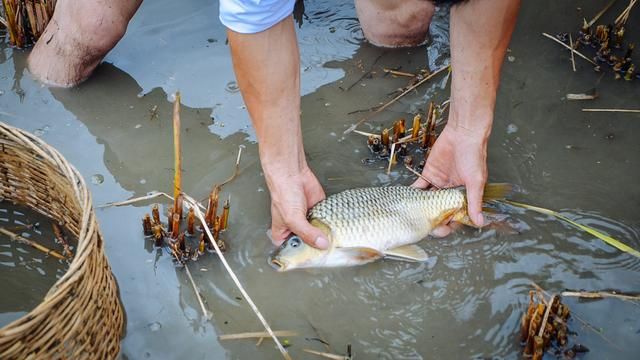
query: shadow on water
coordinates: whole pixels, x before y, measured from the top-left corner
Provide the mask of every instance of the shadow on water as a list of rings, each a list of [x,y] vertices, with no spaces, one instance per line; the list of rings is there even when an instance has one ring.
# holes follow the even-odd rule
[[[291,352],[300,357],[302,347],[322,348],[304,337],[322,337],[330,343],[333,351],[340,352],[351,342],[358,357],[387,359],[420,358],[517,357],[520,350],[516,335],[532,280],[555,292],[568,288],[593,290],[610,288],[628,291],[640,290],[640,262],[571,227],[535,213],[509,209],[507,222],[513,231],[464,229],[444,239],[429,239],[421,243],[434,260],[426,264],[383,261],[357,268],[327,269],[275,274],[265,261],[271,248],[264,233],[269,224],[269,199],[250,132],[220,133],[216,103],[230,101],[223,116],[225,125],[242,130],[247,115],[237,94],[224,93],[230,74],[220,82],[188,82],[184,63],[177,82],[186,92],[214,94],[205,107],[182,106],[184,189],[200,198],[231,173],[238,145],[246,145],[239,178],[224,189],[232,197],[231,228],[225,236],[231,250],[226,254],[239,277],[274,328],[298,331],[303,336],[291,338]],[[639,190],[634,182],[639,176],[639,144],[631,134],[640,131],[636,116],[581,114],[580,105],[562,100],[566,92],[581,92],[597,86],[602,95],[594,107],[637,107],[637,85],[596,76],[582,63],[575,74],[569,70],[567,58],[556,45],[539,36],[540,31],[559,32],[602,7],[598,4],[587,4],[577,13],[573,2],[553,4],[543,10],[525,1],[503,74],[489,154],[490,180],[514,182],[526,190],[517,199],[562,211],[566,216],[601,230],[636,248],[640,247]],[[100,203],[171,189],[173,158],[171,142],[171,104],[166,100],[175,83],[157,76],[152,67],[129,63],[134,40],[126,40],[111,57],[117,66],[103,64],[91,79],[74,90],[40,88],[23,74],[23,55],[5,50],[1,69],[15,72],[14,79],[2,78],[1,110],[13,114],[7,121],[32,131],[50,126],[42,135],[80,168],[87,180],[96,173],[104,174],[104,184],[92,184],[92,191]],[[381,50],[362,42],[352,3],[323,1],[306,3],[304,22],[299,32],[303,86],[302,111],[303,131],[308,160],[328,194],[352,187],[411,183],[413,176],[398,167],[387,176],[384,163],[362,164],[362,160],[370,156],[363,137],[341,133],[364,114],[351,112],[376,106],[388,100],[391,92],[407,84],[407,79],[383,76],[383,66],[409,72],[446,65],[446,15],[434,24],[432,45],[409,50]],[[98,211],[110,260],[119,282],[129,320],[122,353],[129,358],[212,358],[226,353],[230,358],[274,358],[278,354],[269,342],[257,347],[247,341],[218,343],[215,334],[261,330],[260,326],[214,256],[207,256],[191,268],[195,279],[214,317],[211,323],[204,321],[184,271],[174,268],[170,256],[153,248],[142,236],[139,220],[148,209],[140,205]],[[591,347],[590,358],[633,358],[640,321],[640,306],[612,300],[585,303],[566,298],[570,307],[602,332],[598,334],[574,322],[578,341]],[[432,100],[445,101],[449,91],[443,76],[362,125],[364,130],[377,131],[399,117],[410,118]],[[128,38],[158,33],[159,42],[171,43],[173,29],[149,25],[144,21],[163,12],[157,4],[146,4]],[[221,34],[215,33],[216,43],[189,41],[175,45],[188,57],[190,48],[222,54]],[[144,45],[144,52],[162,48],[161,59],[175,56],[159,44]],[[212,77],[203,60],[189,71]],[[211,19],[185,24],[199,30]],[[220,58],[216,64],[228,65],[228,58]],[[635,28],[628,36],[640,36]]]
[[[74,89],[52,89],[52,96],[85,125],[98,144],[104,145],[104,162],[110,173],[123,188],[133,192],[133,196],[141,196],[152,190],[166,190],[172,188],[173,170],[173,149],[172,104],[167,101],[167,94],[158,88],[140,97],[141,89],[130,75],[109,64],[102,64],[89,80]],[[223,150],[217,148],[220,138],[211,132],[214,122],[210,114],[210,109],[182,106],[181,113],[183,144],[183,174],[185,181],[184,188],[206,190],[214,183],[228,177],[233,167],[233,162],[226,162],[236,154],[238,145],[248,145],[252,147],[243,157],[243,167],[253,167],[257,162],[255,146],[248,142],[246,134],[238,132],[227,138]]]

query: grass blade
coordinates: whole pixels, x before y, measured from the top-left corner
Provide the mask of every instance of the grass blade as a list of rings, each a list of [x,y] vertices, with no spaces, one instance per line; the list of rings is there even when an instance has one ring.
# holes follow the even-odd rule
[[[517,202],[506,200],[504,200],[505,203],[518,207],[555,217],[567,223],[600,239],[606,243],[620,250],[637,257],[640,258],[640,251],[637,250],[629,246],[614,238],[586,225],[580,224],[555,211],[539,207]]]

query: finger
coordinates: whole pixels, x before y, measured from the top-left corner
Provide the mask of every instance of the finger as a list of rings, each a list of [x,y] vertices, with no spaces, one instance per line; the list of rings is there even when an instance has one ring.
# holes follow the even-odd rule
[[[305,217],[301,215],[292,218],[287,222],[290,230],[297,235],[306,243],[314,247],[321,249],[325,249],[329,246],[329,242],[323,232],[319,229],[313,226],[307,221]]]
[[[313,186],[305,186],[305,198],[306,196],[308,207],[312,207],[316,204],[322,200],[326,198],[324,191],[318,181],[314,177],[315,183]]]
[[[270,238],[272,242],[275,246],[280,246],[292,232],[285,226],[279,213],[273,204],[271,206],[272,221],[270,233]]]
[[[431,235],[437,238],[441,238],[446,236],[450,234],[452,232],[452,228],[448,225],[442,225],[438,226],[431,231]]]
[[[466,184],[467,198],[468,206],[468,210],[469,216],[476,226],[481,227],[484,225],[484,219],[482,213],[482,200],[484,188],[484,181],[477,181],[470,183]]]
[[[268,234],[272,242],[275,246],[280,246],[286,239],[291,233],[290,231],[286,230],[286,228],[276,225],[272,223],[272,226]]]

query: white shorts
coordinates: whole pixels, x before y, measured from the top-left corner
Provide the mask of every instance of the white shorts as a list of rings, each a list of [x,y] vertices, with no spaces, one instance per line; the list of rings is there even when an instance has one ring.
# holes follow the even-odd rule
[[[248,34],[264,31],[273,26],[288,16],[292,14],[295,0],[220,0],[219,15],[220,21],[228,28],[236,32]]]

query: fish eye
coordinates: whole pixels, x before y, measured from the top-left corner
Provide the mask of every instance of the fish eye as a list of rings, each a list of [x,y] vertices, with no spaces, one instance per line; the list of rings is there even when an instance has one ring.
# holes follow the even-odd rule
[[[290,244],[292,248],[296,248],[301,245],[301,241],[299,237],[293,237],[289,239],[289,244]]]

